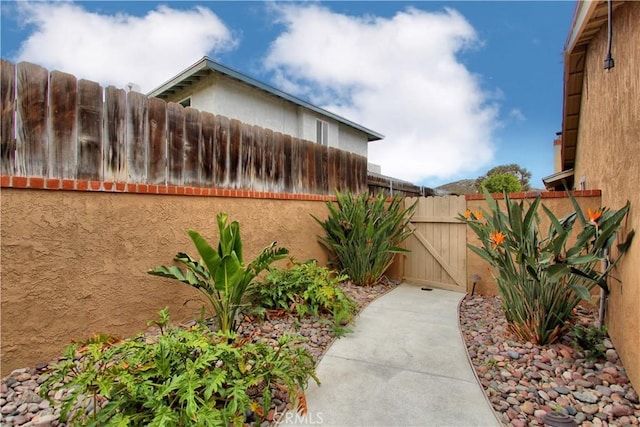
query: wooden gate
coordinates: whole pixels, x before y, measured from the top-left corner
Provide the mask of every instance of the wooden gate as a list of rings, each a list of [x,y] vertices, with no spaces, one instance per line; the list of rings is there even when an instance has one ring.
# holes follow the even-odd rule
[[[409,226],[413,230],[413,234],[405,242],[406,246],[411,252],[406,255],[404,266],[404,282],[424,285],[461,292],[466,292],[466,225],[456,218],[458,214],[463,213],[466,209],[465,196],[446,196],[437,197],[405,198],[406,207],[418,201],[417,208]]]

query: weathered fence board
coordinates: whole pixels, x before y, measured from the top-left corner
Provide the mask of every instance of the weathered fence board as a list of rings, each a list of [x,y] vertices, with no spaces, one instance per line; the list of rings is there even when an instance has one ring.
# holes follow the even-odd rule
[[[174,103],[168,103],[167,108],[167,127],[168,131],[167,138],[168,149],[167,162],[167,183],[174,185],[183,185],[184,151],[185,117],[185,111],[180,104]]]
[[[215,147],[216,143],[215,136],[216,117],[212,114],[207,112],[200,112],[201,125],[202,143],[200,147],[201,153],[199,159],[200,181],[203,186],[213,186],[215,182]]]
[[[89,180],[102,180],[102,149],[103,127],[103,116],[102,87],[97,83],[86,80],[80,80],[78,83],[78,93],[77,100],[78,104],[77,147],[77,178]]]
[[[148,98],[141,93],[133,92],[128,92],[126,105],[127,111],[126,131],[127,138],[126,142],[127,152],[127,174],[129,182],[143,183],[147,182],[147,141],[149,137],[148,132]]]
[[[298,138],[292,137],[291,148],[291,165],[292,185],[291,192],[296,193],[300,192],[302,188],[302,173],[301,162],[302,158],[300,154],[301,150],[301,140]]]
[[[225,187],[229,181],[229,149],[230,127],[230,121],[228,118],[221,116],[222,117],[217,117],[215,131],[215,139],[216,143],[214,151],[216,164],[215,173],[215,183]]]
[[[329,178],[328,176],[329,183],[329,187],[334,189],[339,190],[339,183],[337,178],[339,177],[339,151],[333,147],[329,147],[328,153],[329,165],[328,163]]]
[[[315,161],[316,163],[315,167],[316,175],[316,193],[322,194],[326,194],[330,191],[328,183],[328,147],[320,145],[316,145],[315,150],[316,150]]]
[[[3,59],[1,61],[0,79],[1,111],[0,160],[0,173],[13,175],[15,172],[15,156],[16,144],[14,132],[15,92],[15,66],[10,62]]]
[[[349,156],[347,159],[349,163],[348,170],[346,171],[348,179],[347,182],[347,188],[358,188],[359,182],[360,170],[358,158],[354,156]]]
[[[167,124],[167,106],[165,102],[157,98],[150,98],[148,104],[148,127],[149,131],[147,179],[150,184],[166,184],[167,134],[166,136]]]
[[[252,126],[253,140],[253,156],[252,160],[254,173],[253,188],[263,192],[266,180],[265,175],[265,155],[263,129],[257,126]]]
[[[184,164],[183,173],[185,185],[198,186],[200,182],[199,166],[200,162],[199,158],[200,154],[201,136],[201,130],[199,116],[200,114],[198,110],[191,108],[185,108],[185,130],[184,153]]]
[[[292,153],[292,139],[290,135],[283,135],[282,143],[283,147],[283,152],[282,156],[283,162],[283,186],[284,192],[293,192],[293,186]]]
[[[243,126],[242,131],[242,160],[241,164],[242,170],[242,188],[250,189],[254,188],[258,185],[259,175],[259,171],[256,169],[255,158],[263,154],[258,152],[257,153],[255,140],[256,138],[256,133],[253,126]]]
[[[53,71],[50,75],[50,84],[49,99],[50,107],[49,111],[51,127],[49,141],[48,176],[55,178],[71,179],[76,177],[77,163],[77,82],[75,76],[57,71]]]
[[[18,174],[24,176],[39,176],[43,177],[47,175],[48,157],[48,120],[47,109],[48,87],[48,73],[46,69],[30,63],[22,62],[17,65],[17,121],[16,146],[18,158]]]
[[[344,191],[348,185],[349,169],[349,164],[348,153],[341,150],[339,154],[340,158],[340,162],[338,172],[339,176],[342,175],[345,179],[338,181],[340,182],[339,187],[341,191]]]
[[[312,145],[308,142],[306,151],[307,157],[307,177],[309,192],[312,193],[318,193],[318,185],[316,179],[316,165],[315,156],[316,152],[315,149],[315,145],[316,144]]]
[[[72,75],[56,71],[50,73],[44,68],[25,62],[16,65],[2,59],[1,85],[2,121],[0,172],[5,175],[34,176],[68,179],[231,188],[273,192],[332,194],[334,189],[361,191],[366,189],[366,158],[260,127],[176,104],[110,86],[104,89],[97,83],[85,80],[78,80]]]
[[[263,190],[266,191],[272,190],[273,186],[272,185],[274,175],[275,161],[275,153],[273,143],[274,138],[274,134],[272,130],[266,129],[262,135],[263,151],[263,157],[264,185]]]
[[[283,134],[279,132],[273,132],[273,156],[274,164],[272,180],[271,179],[272,186],[271,191],[278,192],[284,192],[284,143]]]
[[[358,158],[352,156],[350,157],[351,163],[350,170],[351,176],[351,180],[349,188],[355,188],[359,192],[360,181],[361,171],[361,166],[360,168],[361,163]]]
[[[238,187],[238,183],[241,172],[241,167],[240,163],[242,144],[242,126],[241,122],[233,118],[230,122],[229,155],[228,153],[229,161],[229,185],[236,188]]]
[[[127,157],[126,150],[126,92],[109,85],[105,92],[105,127],[104,155],[103,164],[104,168],[103,177],[104,181],[119,182],[125,182],[127,178],[126,161]]]

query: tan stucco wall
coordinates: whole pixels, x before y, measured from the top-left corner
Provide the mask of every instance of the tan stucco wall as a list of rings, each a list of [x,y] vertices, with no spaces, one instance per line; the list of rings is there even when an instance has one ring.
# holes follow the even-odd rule
[[[198,230],[213,244],[217,243],[216,214],[223,211],[240,222],[246,261],[250,261],[261,249],[276,240],[298,260],[314,258],[325,264],[327,257],[315,239],[322,230],[309,214],[324,218],[328,212],[324,202],[210,197],[127,194],[91,192],[30,190],[3,188],[1,194],[1,375],[5,375],[13,369],[45,362],[58,355],[71,339],[82,339],[99,332],[127,336],[133,335],[146,327],[146,321],[156,316],[157,311],[168,305],[173,320],[179,321],[199,315],[201,303],[193,300],[199,293],[182,284],[146,274],[147,269],[170,263],[179,250],[198,256],[185,230],[192,228]]]
[[[498,295],[498,288],[493,276],[493,270],[490,265],[467,247],[467,291],[471,292],[473,284],[472,276],[477,273],[482,279],[476,284],[475,293],[487,295]],[[556,217],[560,218],[574,211],[573,206],[569,198],[545,198],[540,202],[553,212]],[[593,210],[600,206],[600,197],[576,197],[577,201],[584,212],[589,208]],[[482,200],[467,200],[467,209],[474,211],[480,209],[488,210],[486,201]],[[550,224],[548,217],[540,206],[537,210],[541,220],[541,226],[542,236],[545,236]],[[471,229],[467,227],[467,243],[480,247],[480,241]],[[525,209],[533,201],[533,199],[525,200]],[[504,202],[500,201],[501,205],[504,207]],[[519,203],[521,200],[515,200]]]
[[[602,189],[602,205],[619,209],[628,199],[631,203],[631,210],[624,232],[634,229],[640,234],[640,76],[638,68],[640,61],[640,2],[625,2],[614,13],[613,27],[614,31],[613,48],[614,68],[607,72],[602,67],[607,41],[606,24],[588,46],[578,137],[575,170],[576,183],[585,177],[587,189]],[[615,273],[622,281],[621,285],[614,281],[608,307],[607,325],[613,341],[635,387],[640,387],[640,303],[640,239],[637,235],[634,243]]]

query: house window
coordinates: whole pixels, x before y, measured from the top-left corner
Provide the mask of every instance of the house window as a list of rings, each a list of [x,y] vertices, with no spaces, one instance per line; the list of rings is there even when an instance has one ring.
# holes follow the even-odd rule
[[[189,96],[178,103],[184,107],[190,107],[191,105],[191,99]]]
[[[321,145],[328,146],[328,123],[320,120],[316,120],[316,142]]]

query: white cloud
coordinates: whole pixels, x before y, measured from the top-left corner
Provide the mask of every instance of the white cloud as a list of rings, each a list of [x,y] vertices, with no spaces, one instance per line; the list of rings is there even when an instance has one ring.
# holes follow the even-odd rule
[[[151,90],[210,52],[217,52],[231,49],[236,45],[231,32],[217,16],[209,9],[199,6],[189,10],[176,10],[162,5],[140,17],[124,14],[108,15],[90,12],[78,5],[68,2],[46,3],[45,2],[18,3],[20,16],[24,24],[34,25],[34,30],[20,47],[16,60],[34,62],[51,70],[56,69],[74,74],[78,77],[93,80],[105,85],[110,84],[123,88],[130,82],[138,83],[144,92]]]
[[[509,113],[509,118],[517,122],[521,122],[526,121],[526,117],[523,112],[519,109],[517,108],[513,108]]]
[[[472,26],[456,11],[448,9],[438,13],[430,13],[410,8],[390,18],[367,16],[356,17],[339,14],[317,5],[308,6],[286,5],[274,8],[285,30],[271,45],[265,61],[266,68],[274,72],[275,83],[309,97],[311,101],[385,135],[384,141],[369,144],[369,161],[382,165],[382,173],[416,182],[425,182],[429,179],[453,176],[461,172],[478,170],[490,162],[494,153],[493,133],[497,124],[497,107],[491,103],[492,96],[480,88],[479,77],[470,72],[455,56],[465,49],[477,46],[479,42]]]

